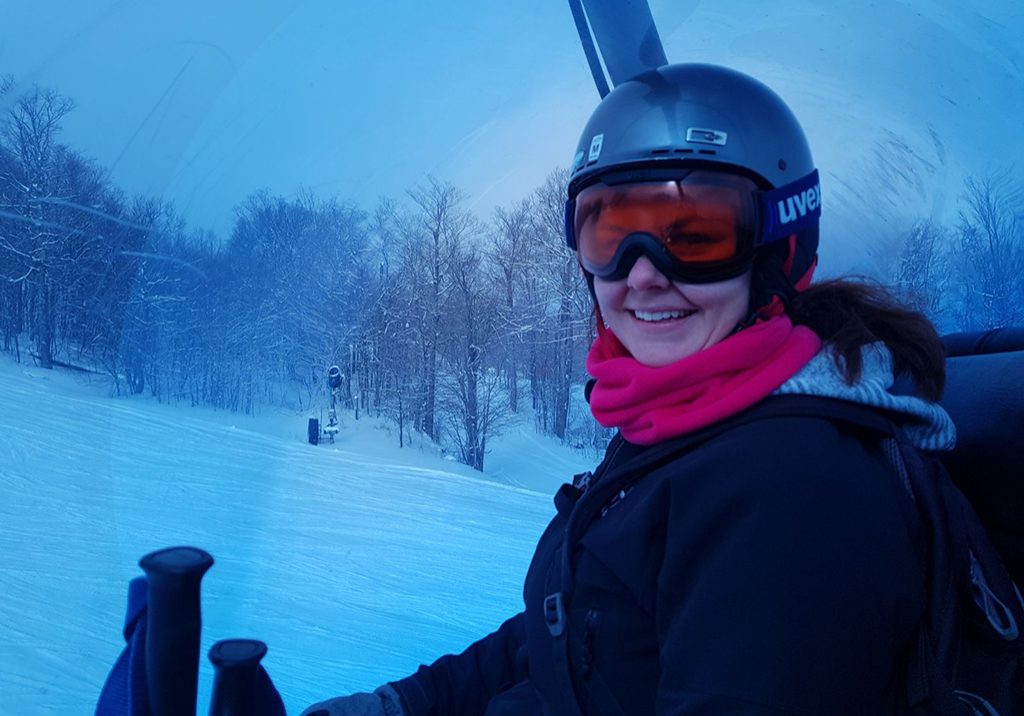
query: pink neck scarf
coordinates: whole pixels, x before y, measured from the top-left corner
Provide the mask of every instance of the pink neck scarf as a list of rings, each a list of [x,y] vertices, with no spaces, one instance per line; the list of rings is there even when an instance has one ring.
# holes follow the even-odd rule
[[[805,365],[821,348],[820,338],[806,326],[794,326],[786,315],[777,315],[769,319],[748,327],[710,347],[667,366],[652,367],[641,364],[631,355],[612,332],[599,324],[598,336],[588,354],[586,368],[596,381],[590,399],[590,411],[602,426],[619,428],[626,439],[636,444],[652,444],[693,431],[738,413],[769,395]]]

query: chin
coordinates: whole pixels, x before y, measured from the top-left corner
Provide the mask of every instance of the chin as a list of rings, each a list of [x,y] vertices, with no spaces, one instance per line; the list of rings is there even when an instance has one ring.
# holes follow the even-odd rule
[[[696,350],[685,350],[675,347],[675,350],[641,349],[637,351],[631,351],[635,359],[644,365],[651,367],[661,367],[675,363],[697,352]]]

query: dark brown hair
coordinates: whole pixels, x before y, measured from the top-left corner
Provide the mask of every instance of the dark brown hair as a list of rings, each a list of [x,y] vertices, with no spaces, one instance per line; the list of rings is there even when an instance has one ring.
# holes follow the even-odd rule
[[[847,382],[852,384],[859,379],[862,371],[861,346],[878,341],[884,342],[892,353],[895,373],[912,379],[919,395],[927,400],[936,401],[941,397],[945,382],[945,350],[934,326],[923,314],[900,303],[884,286],[864,280],[835,279],[813,284],[790,301],[786,311],[794,323],[808,326],[835,350],[837,367],[842,371]]]

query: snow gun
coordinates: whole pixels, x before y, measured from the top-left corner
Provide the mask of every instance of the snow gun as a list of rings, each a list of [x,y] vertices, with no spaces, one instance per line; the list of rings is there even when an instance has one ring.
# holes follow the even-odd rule
[[[110,673],[100,695],[95,716],[195,716],[196,709],[201,623],[200,586],[203,576],[214,563],[210,554],[195,547],[182,546],[159,550],[146,555],[138,562],[146,575],[130,581],[127,613],[123,633],[127,644]],[[285,710],[280,696],[260,662],[268,649],[262,641],[247,639],[228,639],[216,642],[208,654],[216,670],[209,716],[285,716]]]
[[[340,431],[337,416],[337,410],[339,399],[343,399],[344,376],[338,365],[332,365],[328,370],[328,386],[330,390],[331,400],[327,423],[323,424],[321,411],[320,418],[312,417],[308,418],[308,442],[313,445],[318,445],[323,437],[333,444],[336,436]]]

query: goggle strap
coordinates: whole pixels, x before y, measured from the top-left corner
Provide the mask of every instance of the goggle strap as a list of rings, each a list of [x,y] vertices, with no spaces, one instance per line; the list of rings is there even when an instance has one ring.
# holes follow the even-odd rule
[[[757,246],[784,239],[801,230],[818,224],[821,213],[821,198],[818,171],[814,170],[804,177],[781,187],[759,194],[763,215],[762,233]]]

